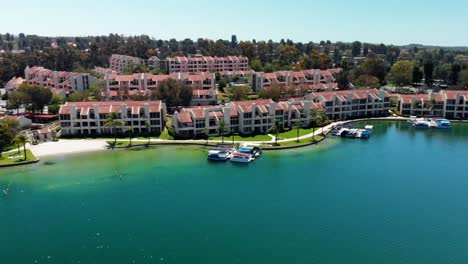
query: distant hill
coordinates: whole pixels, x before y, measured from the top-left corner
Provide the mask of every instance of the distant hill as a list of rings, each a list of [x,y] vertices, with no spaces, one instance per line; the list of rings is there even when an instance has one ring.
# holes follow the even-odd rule
[[[437,46],[418,44],[407,44],[409,45],[404,45],[399,47],[406,49],[411,49],[415,47],[419,48],[420,49],[426,49],[441,48],[445,50],[460,51],[468,51],[468,46]]]

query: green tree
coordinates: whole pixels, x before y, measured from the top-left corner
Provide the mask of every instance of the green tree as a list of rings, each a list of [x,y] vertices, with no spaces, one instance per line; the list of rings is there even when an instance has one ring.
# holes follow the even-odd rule
[[[28,138],[24,135],[20,135],[15,138],[15,141],[23,145],[24,160],[27,160],[27,158],[26,143],[28,142]]]
[[[380,88],[380,82],[378,78],[374,76],[366,75],[360,75],[358,79],[354,81],[354,84],[357,86],[361,87],[365,87]]]
[[[2,158],[2,153],[6,147],[10,146],[11,145],[14,138],[14,135],[18,132],[19,126],[19,125],[18,121],[14,121],[7,119],[0,119],[0,158]]]
[[[253,43],[249,41],[241,41],[239,45],[239,50],[240,48],[241,55],[248,57],[250,59],[254,59],[252,58],[256,57],[257,51],[255,45],[253,45]]]
[[[225,88],[227,87],[227,82],[224,80],[220,80],[218,83],[218,87],[221,92],[225,92]]]
[[[134,130],[132,126],[128,126],[127,128],[126,126],[126,129],[129,135],[129,145],[127,146],[131,147],[132,145],[133,132]]]
[[[152,99],[158,99],[164,101],[168,107],[176,107],[181,105],[184,106],[189,106],[191,102],[192,98],[192,87],[184,84],[182,84],[173,79],[168,79],[160,82],[156,90],[152,94]]]
[[[279,59],[281,66],[290,65],[298,61],[300,54],[299,50],[296,47],[288,45],[287,45],[280,47],[279,54],[278,59]]]
[[[403,60],[404,61],[399,61],[394,64],[391,69],[388,75],[387,76],[387,80],[388,80],[398,86],[406,85],[410,85],[412,82],[413,63],[411,61],[407,61]]]
[[[352,56],[355,57],[356,57],[361,54],[361,46],[362,48],[361,42],[357,41],[356,41],[352,43]]]
[[[430,85],[432,83],[433,77],[434,64],[433,64],[432,60],[428,60],[424,62],[424,69],[425,81],[426,85]]]
[[[115,112],[111,112],[108,116],[104,124],[105,127],[109,127],[112,128],[112,131],[114,135],[114,146],[116,145],[117,137],[117,126],[121,126],[120,127],[124,126],[124,122],[122,120],[118,119],[118,114]]]
[[[460,85],[462,89],[467,89],[468,87],[468,69],[464,70],[463,69],[460,73],[459,81],[459,85]]]
[[[385,77],[387,73],[389,67],[387,63],[383,60],[379,58],[369,58],[364,61],[364,62],[361,67],[363,74],[363,75],[367,75],[374,76],[378,78],[380,83],[382,83],[385,81]]]
[[[145,126],[147,134],[148,139],[147,146],[147,148],[150,144],[151,134],[151,125],[149,121],[146,121],[145,124]]]
[[[451,71],[449,76],[450,82],[451,85],[455,85],[458,84],[459,74],[460,76],[461,66],[459,64],[453,63],[451,67]]]
[[[422,80],[423,74],[423,73],[418,66],[414,65],[413,68],[412,76],[412,80],[414,83],[418,83]]]
[[[259,59],[255,58],[251,60],[250,61],[250,65],[251,69],[257,72],[263,71],[262,70],[262,63]]]
[[[298,144],[299,140],[300,130],[301,126],[299,121],[297,121],[294,127],[295,128],[297,133],[296,137],[296,141]]]
[[[247,86],[242,86],[238,87],[232,87],[231,92],[232,94],[230,99],[233,101],[247,100],[248,99],[248,95],[251,90],[251,88]]]
[[[275,145],[279,144],[278,143],[278,135],[280,131],[281,127],[281,120],[277,118],[277,119],[274,120],[274,124],[272,128],[269,130],[275,133]]]
[[[218,134],[220,134],[222,138],[222,143],[224,143],[224,139],[225,127],[225,123],[224,119],[221,119],[218,124],[218,126],[217,130]]]
[[[275,101],[278,101],[281,96],[282,91],[280,86],[278,85],[272,85],[272,86],[264,88],[259,92],[259,96],[264,99],[271,99]]]
[[[205,127],[203,130],[204,135],[205,133],[206,141],[206,145],[208,145],[209,135],[209,129]]]

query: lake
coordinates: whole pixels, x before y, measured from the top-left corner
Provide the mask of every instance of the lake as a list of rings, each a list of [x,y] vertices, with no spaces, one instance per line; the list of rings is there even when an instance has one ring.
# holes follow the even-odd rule
[[[160,146],[150,149],[110,151],[44,158],[38,165],[0,169],[0,189],[9,191],[0,195],[0,263],[228,263],[468,263],[468,125],[455,124],[451,130],[414,129],[405,122],[368,122],[355,125],[374,124],[374,133],[369,140],[330,138],[316,146],[278,152],[264,151],[262,157],[250,164],[219,163],[206,161],[207,149],[200,147]]]

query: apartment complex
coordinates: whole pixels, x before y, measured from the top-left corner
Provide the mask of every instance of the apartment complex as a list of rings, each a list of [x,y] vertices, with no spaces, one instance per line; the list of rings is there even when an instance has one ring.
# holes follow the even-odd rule
[[[303,98],[305,98],[321,104],[325,109],[326,114],[330,119],[337,120],[342,120],[351,119],[359,117],[365,117],[382,116],[388,114],[390,106],[390,94],[383,90],[371,89],[364,89],[362,90],[353,90],[331,91],[310,93]]]
[[[169,74],[177,72],[212,72],[235,71],[247,71],[249,67],[249,58],[242,56],[215,57],[207,56],[195,55],[191,57],[184,57],[186,56],[167,58],[165,63],[160,63],[160,65],[164,65],[165,69]]]
[[[265,100],[237,101],[229,103],[224,106],[207,106],[191,108],[185,108],[174,114],[172,122],[177,135],[184,137],[194,137],[202,135],[208,132],[208,134],[217,134],[217,129],[221,120],[224,120],[226,133],[233,131],[243,134],[260,133],[267,133],[269,129],[273,126],[276,119],[279,119],[282,127],[291,127],[298,123],[302,126],[309,126],[314,120],[314,116],[310,114],[312,110],[325,111],[327,116],[332,119],[343,119],[370,116],[380,116],[384,115],[388,112],[390,105],[390,95],[384,91],[379,91],[375,89],[369,89],[365,90],[342,91],[336,92],[323,92],[313,93],[303,98],[293,98],[283,102],[275,102],[269,99]]]
[[[341,68],[337,68],[333,69],[323,70],[315,69],[305,70],[297,72],[291,71],[279,71],[271,73],[257,72],[252,75],[252,87],[255,92],[258,92],[265,88],[275,85],[283,86],[283,87],[304,85],[309,86],[309,89],[313,91],[336,90],[338,87],[335,77],[337,73],[341,72]]]
[[[127,68],[130,64],[141,64],[143,60],[137,57],[127,56],[129,55],[112,54],[110,58],[109,59],[109,68],[120,73],[123,73]]]
[[[404,94],[398,95],[398,102],[397,107],[399,112],[403,115],[425,116],[428,117],[442,117],[450,119],[468,119],[468,91],[464,90],[443,90],[437,93],[423,94]]]
[[[87,73],[68,72],[62,71],[54,71],[37,66],[31,67],[31,69],[29,66],[25,68],[25,80],[29,85],[34,86],[38,86],[47,87],[57,92],[63,91],[64,93],[81,92],[87,90],[91,86],[99,81],[99,79]]]
[[[173,79],[183,84],[191,86],[193,90],[192,105],[204,105],[217,104],[217,95],[215,75],[213,73],[203,72],[198,73],[175,73],[168,75],[157,75],[150,73],[138,73],[130,75],[120,75],[113,73],[105,75],[106,87],[107,88],[105,96],[109,98],[117,98],[121,95],[130,96],[128,95],[139,94],[147,95],[157,89],[161,81],[169,79]]]
[[[6,92],[10,93],[15,91],[25,80],[23,78],[19,77],[13,77],[5,86]]]
[[[104,126],[108,116],[112,112],[117,113],[118,119],[124,121],[124,126],[117,127],[117,133],[121,134],[127,131],[130,126],[135,134],[148,134],[146,133],[158,134],[162,132],[164,128],[166,117],[166,105],[160,101],[110,101],[108,102],[68,102],[60,108],[59,115],[63,136],[82,135],[109,135],[113,133],[112,128]],[[147,128],[147,121],[149,124],[149,132]]]

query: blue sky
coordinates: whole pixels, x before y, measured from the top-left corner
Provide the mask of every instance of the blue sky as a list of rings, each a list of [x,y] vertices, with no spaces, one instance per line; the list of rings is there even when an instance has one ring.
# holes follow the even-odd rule
[[[265,40],[272,39],[276,41],[289,38],[295,41],[315,41],[325,40],[350,42],[356,40],[373,43],[400,44],[414,43],[451,46],[468,46],[468,0],[447,0],[443,1],[427,0],[393,0],[389,1],[351,0],[290,0],[284,1],[268,0],[178,0],[134,0],[130,1],[110,0],[81,0],[77,1],[53,0],[24,0],[18,1],[0,0],[2,11],[0,17],[0,32],[21,33],[54,36],[82,36],[115,33],[130,35],[146,34],[158,38],[168,39],[173,37],[177,39],[205,37],[212,39],[230,39],[232,34],[236,34],[239,40]]]

